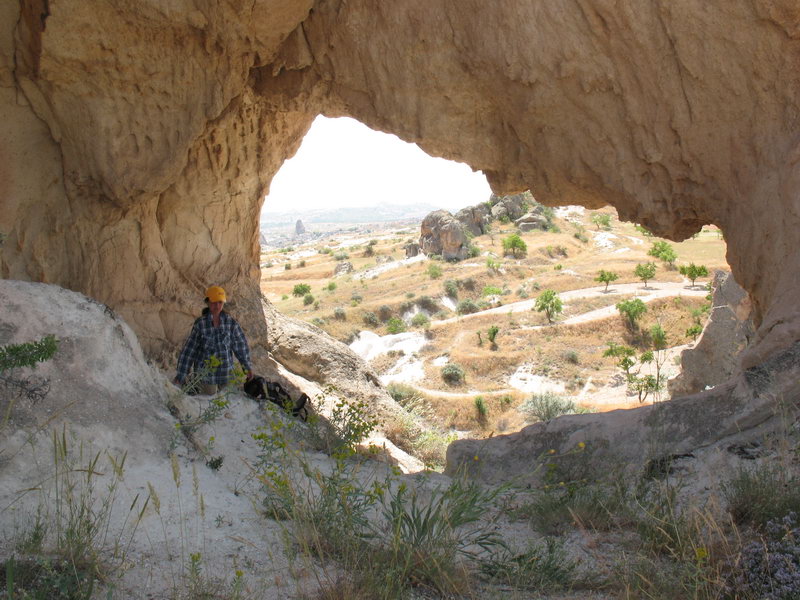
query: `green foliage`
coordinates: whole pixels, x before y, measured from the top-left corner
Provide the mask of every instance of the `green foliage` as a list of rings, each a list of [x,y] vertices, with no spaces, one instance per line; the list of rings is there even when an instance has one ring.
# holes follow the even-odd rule
[[[613,342],[609,342],[608,347],[604,352],[603,356],[617,358],[618,360],[617,366],[625,371],[626,376],[630,376],[630,370],[636,363],[634,358],[635,350],[628,346],[622,345],[618,345]]]
[[[641,225],[635,223],[634,227],[637,231],[646,237],[653,237],[653,234],[646,228]]]
[[[505,254],[512,254],[515,258],[521,255],[525,255],[527,251],[527,245],[519,234],[514,233],[502,240],[502,246]]]
[[[616,307],[621,315],[625,316],[630,327],[632,328],[636,328],[638,319],[647,311],[647,306],[640,298],[633,298],[635,299],[624,300],[616,304]]]
[[[599,231],[601,227],[605,229],[610,229],[611,225],[611,215],[604,213],[593,213],[591,217],[591,221]]]
[[[570,363],[577,365],[580,361],[578,353],[574,350],[566,350],[562,355],[563,359]]]
[[[37,341],[0,346],[0,373],[10,369],[25,367],[35,368],[38,363],[44,362],[52,358],[58,349],[58,340],[52,335],[48,335]]]
[[[495,295],[498,296],[503,294],[503,290],[496,286],[485,286],[482,291],[482,296],[486,297],[487,296],[491,296]]]
[[[292,267],[291,263],[288,262],[284,264],[284,269],[287,270],[291,270],[292,268]]]
[[[339,261],[343,261],[349,258],[349,254],[347,252],[343,251],[339,251],[334,254],[333,255],[334,260]]]
[[[427,328],[430,324],[430,320],[428,316],[423,312],[418,312],[411,320],[411,325],[415,327],[422,327]]]
[[[426,272],[431,279],[436,279],[442,276],[443,271],[440,265],[434,263],[430,263],[426,271]]]
[[[326,246],[321,248],[318,251],[319,253],[329,255],[333,254],[333,252],[332,248]]]
[[[695,323],[686,330],[685,334],[687,337],[691,337],[696,343],[697,338],[703,331],[703,326],[697,323]]]
[[[386,323],[387,330],[389,334],[396,334],[404,332],[406,329],[406,325],[402,318],[397,317],[393,317]]]
[[[409,385],[400,383],[390,383],[386,389],[388,394],[399,404],[404,407],[405,407],[419,400],[420,396],[416,389]]]
[[[374,312],[368,311],[363,314],[362,319],[365,325],[372,327],[376,327],[380,325],[379,319]]]
[[[456,280],[450,279],[446,279],[443,284],[443,289],[446,295],[447,296],[453,299],[457,299],[458,295],[458,285]]]
[[[655,263],[648,262],[643,264],[637,264],[634,270],[634,274],[637,278],[641,279],[646,287],[647,285],[647,281],[652,279],[655,277],[656,267]]]
[[[300,260],[298,263],[298,268],[301,268],[306,266],[306,261],[304,260]]]
[[[680,274],[690,279],[692,287],[693,285],[694,287],[696,279],[708,276],[708,271],[706,266],[702,265],[695,265],[694,263],[690,263],[690,265],[680,265],[679,270]]]
[[[665,331],[660,324],[655,324],[650,329],[650,338],[654,348],[657,351],[665,350],[667,346],[667,339]]]
[[[334,319],[341,321],[345,321],[347,317],[346,316],[346,312],[344,308],[342,307],[336,307],[335,309],[334,307],[333,315]]]
[[[487,332],[487,336],[491,344],[495,344],[496,337],[500,330],[498,326],[496,325],[491,325]]]
[[[609,283],[618,280],[618,274],[613,272],[604,270],[600,270],[595,280],[596,281],[605,284],[605,291],[607,291]]]
[[[476,258],[476,257],[480,256],[481,252],[479,247],[474,244],[470,244],[468,250],[468,256],[472,258]]]
[[[456,311],[459,315],[469,314],[477,312],[481,309],[478,306],[473,300],[467,298],[460,301],[457,306]]]
[[[351,304],[356,305],[360,304],[363,300],[363,296],[357,292],[355,292],[355,291],[351,293]]]
[[[554,317],[561,313],[563,309],[563,305],[561,300],[557,293],[554,290],[548,289],[542,292],[537,298],[535,302],[534,309],[539,312],[545,312],[547,318],[549,323],[553,322]]]
[[[303,304],[306,306],[310,305],[314,303],[314,297],[312,294],[308,293],[304,295],[303,300]]]
[[[486,263],[487,269],[491,272],[495,273],[500,271],[501,265],[500,261],[496,259],[491,257],[487,257]]]
[[[548,537],[541,543],[530,544],[524,552],[516,553],[505,548],[482,560],[480,566],[481,575],[487,580],[496,584],[534,591],[538,597],[539,593],[568,589],[571,585],[577,564],[569,559],[562,542]]]
[[[474,403],[479,421],[485,421],[488,415],[488,408],[482,395],[474,398]]]
[[[293,289],[292,295],[299,297],[305,296],[311,292],[311,286],[308,284],[302,283],[304,284],[296,284]]]
[[[432,313],[436,312],[440,307],[440,306],[436,300],[430,296],[426,295],[423,295],[418,297],[416,301],[416,305],[422,309]]]
[[[800,513],[800,479],[793,475],[781,464],[763,464],[749,468],[741,468],[729,479],[722,484],[722,490],[729,512],[735,521],[740,524],[750,524],[762,527],[769,521],[782,517],[791,512]]]
[[[378,317],[382,322],[386,322],[393,316],[393,312],[392,308],[388,305],[383,304],[378,309]]]
[[[336,290],[337,288],[337,283],[334,281],[330,281],[325,288],[327,291],[332,292]]]
[[[286,294],[284,294],[281,296],[281,300],[286,300],[290,297]]]
[[[674,266],[674,263],[677,258],[677,255],[671,245],[665,241],[655,241],[648,253],[648,255],[659,259],[666,263],[671,267]]]
[[[465,372],[463,368],[456,363],[448,363],[441,369],[441,378],[447,383],[451,385],[459,385],[465,383]]]
[[[538,421],[545,422],[562,415],[580,412],[580,410],[573,400],[561,396],[552,392],[541,392],[543,393],[534,394],[517,409],[524,414],[529,421]]]

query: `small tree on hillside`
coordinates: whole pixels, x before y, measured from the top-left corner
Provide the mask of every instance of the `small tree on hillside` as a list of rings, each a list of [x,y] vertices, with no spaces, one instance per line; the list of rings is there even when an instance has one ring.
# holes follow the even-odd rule
[[[549,323],[553,322],[554,317],[561,313],[563,309],[563,305],[561,300],[557,293],[553,290],[547,289],[542,292],[536,299],[534,309],[539,312],[545,312]]]
[[[311,286],[308,284],[296,284],[293,289],[292,294],[297,297],[302,297],[311,292]]]
[[[680,274],[690,279],[692,287],[694,287],[696,278],[708,276],[708,271],[706,266],[702,265],[696,265],[691,262],[688,266],[684,265],[680,266],[679,269]]]
[[[637,320],[648,310],[645,304],[641,299],[635,298],[636,299],[625,300],[616,304],[616,307],[621,315],[627,318],[627,322],[631,329],[635,329],[637,326]]]
[[[520,255],[524,255],[527,251],[527,246],[526,244],[519,234],[515,233],[502,240],[503,249],[506,254],[511,253],[515,258]]]
[[[608,292],[608,284],[618,279],[618,274],[610,271],[600,270],[597,277],[594,280],[605,284],[604,292]]]
[[[594,213],[591,217],[591,222],[596,226],[598,231],[599,231],[601,227],[604,229],[610,229],[611,219],[611,215],[604,213]]]
[[[653,279],[655,275],[656,269],[655,263],[649,262],[643,264],[639,264],[635,267],[634,272],[635,276],[643,281],[645,288],[647,288],[647,281]]]
[[[672,246],[665,241],[655,241],[648,253],[648,255],[659,259],[666,263],[670,268],[674,268],[674,263],[677,258],[677,255]]]

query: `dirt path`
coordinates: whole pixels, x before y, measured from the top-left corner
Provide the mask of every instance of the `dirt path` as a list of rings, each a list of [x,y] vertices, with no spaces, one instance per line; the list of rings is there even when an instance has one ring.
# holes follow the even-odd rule
[[[692,287],[687,280],[683,282],[653,282],[645,288],[641,283],[622,284],[609,287],[606,293],[604,286],[573,290],[561,293],[559,296],[563,303],[586,298],[609,297],[610,305],[606,307],[571,317],[557,322],[561,324],[573,324],[582,323],[611,316],[617,312],[614,297],[632,294],[646,303],[659,298],[678,296],[686,296],[701,297],[707,295],[708,291],[703,287],[698,286]],[[489,314],[507,314],[511,312],[521,312],[533,310],[536,299],[528,299],[473,313],[431,322],[431,327],[435,328],[447,324]],[[546,326],[531,327],[526,329],[538,329]]]

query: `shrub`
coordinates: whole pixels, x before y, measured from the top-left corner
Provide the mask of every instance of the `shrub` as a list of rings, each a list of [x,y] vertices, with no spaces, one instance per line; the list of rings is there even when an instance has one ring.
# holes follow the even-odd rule
[[[567,350],[562,355],[564,359],[568,362],[572,364],[579,364],[579,356],[577,352],[573,350]]]
[[[501,267],[501,262],[491,257],[487,257],[486,265],[488,270],[492,272],[498,272]]]
[[[534,394],[520,406],[518,410],[524,414],[529,420],[545,422],[562,415],[569,414],[573,414],[580,411],[574,401],[568,398],[564,398],[552,392],[542,392],[544,393]]]
[[[351,293],[351,302],[356,304],[360,304],[363,300],[363,296],[356,292]]]
[[[463,368],[456,363],[448,363],[441,369],[441,378],[447,383],[451,385],[457,385],[465,383],[465,372]]]
[[[314,298],[312,294],[308,293],[304,296],[303,301],[304,305],[310,305],[314,303]]]
[[[465,289],[470,291],[474,291],[475,287],[475,280],[471,277],[467,277],[460,281],[460,286]]]
[[[288,262],[284,264],[284,269],[287,270],[291,270],[292,268],[292,267],[291,263],[288,263]]]
[[[416,389],[408,385],[400,383],[390,383],[386,389],[388,394],[399,404],[404,407],[419,400],[420,396]]]
[[[605,229],[610,229],[611,219],[611,215],[603,213],[594,213],[591,217],[591,221],[599,231],[601,227]]]
[[[332,292],[336,290],[337,289],[337,285],[335,281],[330,281],[327,285],[325,289],[327,289],[327,291]]]
[[[667,241],[655,241],[648,252],[648,255],[659,259],[666,263],[671,267],[674,267],[674,263],[677,258],[677,255],[672,246]]]
[[[286,294],[283,294],[281,297],[282,300],[286,300],[290,297]]]
[[[301,297],[309,294],[311,290],[311,286],[308,284],[302,283],[304,284],[296,284],[293,289],[292,294],[297,297]]]
[[[380,325],[378,318],[374,312],[365,312],[362,317],[363,321],[367,326],[376,327]]]
[[[631,328],[636,328],[638,319],[648,310],[646,305],[640,298],[635,298],[618,302],[616,306],[620,314],[626,317],[628,323]]]
[[[503,249],[506,254],[511,254],[515,257],[523,255],[527,252],[527,245],[521,237],[520,235],[515,233],[502,240],[502,245]]]
[[[344,308],[342,307],[336,307],[334,310],[333,315],[334,319],[342,321],[346,321],[346,313]]]
[[[389,334],[396,334],[404,332],[406,328],[405,322],[401,318],[393,317],[386,323],[387,330]]]
[[[469,247],[468,252],[468,256],[472,258],[475,258],[479,256],[481,252],[479,247],[474,244],[470,244]]]
[[[431,313],[435,312],[439,309],[439,305],[436,300],[429,296],[424,295],[419,297],[416,301],[417,306]]]
[[[436,279],[442,276],[443,271],[440,265],[433,263],[428,266],[426,271],[428,275],[431,279]]]
[[[703,326],[699,324],[694,324],[688,328],[685,333],[686,337],[692,337],[695,342],[698,336],[703,332]]]
[[[499,332],[499,327],[495,325],[491,325],[487,332],[487,336],[491,344],[495,344],[495,340],[497,335]]]
[[[474,403],[478,417],[478,421],[485,421],[488,415],[488,408],[482,396],[478,396],[474,398]]]
[[[453,299],[457,299],[458,295],[458,286],[456,281],[452,279],[444,280],[443,287],[444,293],[449,297]]]
[[[790,512],[800,513],[800,480],[789,475],[782,466],[761,465],[757,468],[749,469],[742,468],[729,480],[723,483],[722,492],[732,517],[737,523],[764,526],[768,521],[778,519]]]
[[[479,311],[479,306],[472,300],[468,298],[460,301],[457,306],[456,311],[459,315],[469,314],[474,313]]]
[[[430,324],[430,319],[425,313],[422,312],[415,314],[411,321],[411,325],[415,327],[428,327]]]
[[[336,261],[342,261],[348,259],[349,257],[348,253],[344,251],[339,251],[334,254],[333,257]]]
[[[391,318],[393,314],[393,310],[390,306],[383,304],[378,309],[378,317],[380,321],[385,323]]]
[[[547,592],[570,588],[576,566],[574,561],[570,560],[561,542],[552,538],[547,538],[543,543],[533,544],[521,553],[515,553],[506,547],[484,559],[480,562],[480,572],[484,579],[497,584],[535,591],[538,596],[542,592]]]
[[[482,296],[487,297],[485,296],[489,296],[498,295],[496,296],[502,295],[503,291],[502,289],[496,286],[485,286],[482,291]]]
[[[298,267],[301,268],[306,266],[306,261],[304,260],[300,260],[298,263]]]

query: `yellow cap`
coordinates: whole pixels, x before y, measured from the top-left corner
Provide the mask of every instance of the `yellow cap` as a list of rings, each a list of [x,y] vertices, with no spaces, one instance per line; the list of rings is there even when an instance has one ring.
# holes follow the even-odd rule
[[[224,302],[227,300],[225,291],[222,287],[218,286],[211,286],[206,290],[205,295],[209,302],[217,302],[221,301]]]

